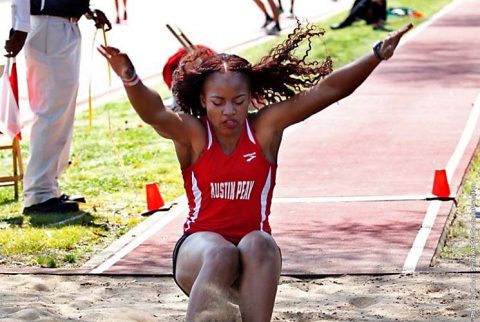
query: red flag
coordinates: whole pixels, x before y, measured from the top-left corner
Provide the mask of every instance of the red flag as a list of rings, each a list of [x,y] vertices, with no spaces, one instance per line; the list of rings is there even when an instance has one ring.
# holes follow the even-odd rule
[[[19,100],[18,83],[18,78],[17,73],[16,62],[14,62],[12,66],[11,71],[9,77],[9,79],[14,97],[18,105]]]
[[[0,80],[0,132],[1,132],[11,137],[12,139],[20,133],[21,126],[18,105],[18,100],[15,96],[10,79],[10,61],[8,60],[4,73]],[[15,80],[17,76],[15,62],[12,67],[12,75]],[[18,83],[15,81],[16,94],[18,98]]]
[[[18,77],[16,64],[15,60],[14,60],[10,74],[10,76],[9,78],[13,94],[17,104],[18,108],[19,108],[19,98],[18,81]],[[17,135],[17,137],[20,141],[22,138],[21,132],[20,131]]]

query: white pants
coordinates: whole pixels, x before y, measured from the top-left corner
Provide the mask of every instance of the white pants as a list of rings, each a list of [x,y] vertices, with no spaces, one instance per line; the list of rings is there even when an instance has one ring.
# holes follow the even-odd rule
[[[27,69],[27,77],[29,100],[34,117],[31,131],[30,144],[30,155],[24,179],[24,206],[27,207],[61,195],[57,179],[66,168],[68,163],[73,126],[77,93],[79,84],[79,76],[81,45],[81,38],[78,25],[63,18],[50,16],[31,16],[32,29],[28,36],[25,46],[25,54]]]

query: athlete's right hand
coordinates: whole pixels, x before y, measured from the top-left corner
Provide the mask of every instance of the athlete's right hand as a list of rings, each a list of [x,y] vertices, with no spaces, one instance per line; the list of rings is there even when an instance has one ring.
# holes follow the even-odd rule
[[[135,69],[132,63],[127,54],[120,52],[120,50],[114,47],[101,45],[97,49],[107,60],[116,74],[125,82],[131,80],[135,75]]]

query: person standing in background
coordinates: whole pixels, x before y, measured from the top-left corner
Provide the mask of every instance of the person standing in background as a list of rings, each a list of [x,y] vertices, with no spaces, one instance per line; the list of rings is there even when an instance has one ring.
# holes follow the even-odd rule
[[[115,5],[117,17],[116,15],[116,24],[120,24],[121,22],[120,15],[119,0],[115,0]],[[127,0],[123,0],[123,10],[124,8],[123,15],[123,19],[125,22],[128,18],[127,11]]]
[[[274,24],[271,28],[267,30],[267,34],[272,35],[276,35],[280,33],[281,29],[279,19],[280,14],[279,9],[273,0],[268,0],[268,3],[272,12],[272,16],[268,13],[266,8],[262,1],[260,0],[254,0],[254,1],[260,9],[265,15],[265,22],[262,28],[267,28],[270,23],[274,22]]]
[[[294,15],[294,4],[295,0],[291,0],[290,5],[290,17],[293,17]],[[284,11],[282,4],[282,0],[278,0],[278,9],[280,14],[282,14]]]
[[[27,36],[14,30],[6,45],[7,55],[18,53],[24,46],[27,71],[27,81],[30,106],[34,116],[30,137],[29,159],[24,179],[24,214],[41,214],[74,212],[80,210],[77,203],[68,201],[68,195],[61,195],[58,179],[68,165],[70,146],[72,136],[76,101],[79,84],[81,41],[81,34],[77,23],[83,15],[94,21],[96,27],[111,29],[111,24],[101,10],[91,10],[89,0],[17,0],[17,12],[25,13],[29,5],[31,28]]]

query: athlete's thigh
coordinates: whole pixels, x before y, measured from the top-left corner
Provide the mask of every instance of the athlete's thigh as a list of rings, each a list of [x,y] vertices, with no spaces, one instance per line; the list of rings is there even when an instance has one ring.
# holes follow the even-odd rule
[[[219,234],[212,232],[197,232],[187,237],[180,247],[176,261],[176,269],[175,278],[185,292],[189,294],[192,286],[196,279],[203,265],[205,260],[209,260],[207,254],[219,248],[226,247],[231,247],[235,248],[235,245],[225,239]]]

